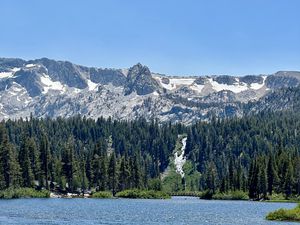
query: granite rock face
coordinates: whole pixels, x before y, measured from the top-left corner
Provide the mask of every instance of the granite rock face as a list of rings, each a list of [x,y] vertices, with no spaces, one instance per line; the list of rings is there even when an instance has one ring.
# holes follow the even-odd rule
[[[229,76],[225,75],[187,76],[169,76],[151,72],[149,68],[139,63],[127,69],[117,69],[86,67],[78,65],[65,61],[58,61],[45,58],[32,60],[0,58],[0,119],[13,119],[32,115],[36,117],[67,117],[79,115],[96,119],[100,117],[129,120],[144,117],[149,120],[156,119],[162,122],[181,122],[189,124],[199,120],[209,120],[213,115],[222,118],[237,116],[242,116],[251,112],[257,112],[264,109],[271,110],[281,110],[295,107],[296,98],[300,81],[300,72],[292,71],[281,71],[268,75]]]

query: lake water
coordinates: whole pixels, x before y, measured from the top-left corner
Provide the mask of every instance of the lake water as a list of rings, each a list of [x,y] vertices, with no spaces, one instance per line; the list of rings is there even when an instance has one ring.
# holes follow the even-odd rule
[[[199,200],[198,198],[184,197],[175,197],[169,200],[151,200],[117,199],[28,199],[6,200],[0,200],[0,224],[7,225],[11,224],[16,225],[24,225],[43,224],[52,225],[56,224],[71,225],[78,225],[111,224],[115,225],[119,224],[134,225],[163,225],[167,224],[184,225],[194,224],[201,225],[274,225],[278,224],[281,225],[296,224],[294,223],[272,222],[264,220],[266,213],[279,208],[292,208],[297,204],[289,203],[270,203],[239,201],[219,201]]]

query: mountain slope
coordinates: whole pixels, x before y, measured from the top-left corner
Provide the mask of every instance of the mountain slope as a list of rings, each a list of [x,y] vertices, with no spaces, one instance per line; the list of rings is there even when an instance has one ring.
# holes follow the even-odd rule
[[[0,58],[0,119],[27,117],[31,115],[38,117],[67,117],[79,114],[83,116],[94,118],[100,117],[131,120],[142,116],[149,120],[155,118],[162,122],[168,121],[175,122],[191,123],[200,119],[205,120],[209,119],[212,114],[222,117],[240,116],[245,114],[245,110],[250,108],[243,106],[248,102],[255,111],[262,109],[258,104],[256,108],[252,105],[262,98],[269,101],[266,97],[270,93],[276,92],[282,88],[299,87],[300,79],[300,72],[282,71],[269,75],[258,75],[236,76],[221,75],[177,77],[151,73],[148,67],[138,64],[128,69],[111,69],[91,68],[78,65],[65,61],[56,61],[45,58],[27,61],[20,59],[14,59]],[[272,101],[273,109],[277,108],[276,101]]]

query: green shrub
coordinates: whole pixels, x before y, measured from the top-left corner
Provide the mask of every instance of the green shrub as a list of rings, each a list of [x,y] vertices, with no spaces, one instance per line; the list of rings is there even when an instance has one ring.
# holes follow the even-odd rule
[[[280,209],[270,213],[266,216],[266,219],[270,220],[285,221],[295,221],[300,222],[300,204],[298,204],[298,206],[296,208],[292,209]]]
[[[290,196],[289,198],[285,198],[287,197],[283,194],[281,193],[274,193],[270,196],[269,194],[268,199],[267,201],[274,202],[299,202],[300,200],[300,196]]]
[[[111,192],[105,191],[101,191],[93,193],[92,193],[91,197],[94,198],[113,198],[113,196]]]
[[[230,191],[232,192],[222,193],[217,193],[212,196],[212,199],[219,200],[247,200],[249,199],[248,194],[242,191]]]
[[[44,190],[38,191],[32,188],[21,188],[13,189],[15,188],[11,188],[4,190],[0,191],[0,199],[4,199],[23,198],[49,198],[50,196],[50,192],[46,190]]]
[[[162,183],[160,179],[158,178],[154,179],[149,179],[148,183],[148,187],[150,190],[161,191],[162,189]]]
[[[170,196],[164,192],[160,191],[148,190],[144,190],[132,189],[130,190],[125,190],[117,193],[116,196],[116,197],[123,198],[133,198],[150,199],[166,199],[170,198]]]
[[[201,199],[205,199],[209,200],[212,199],[213,193],[213,191],[211,190],[207,190],[203,192],[202,192],[200,196]]]

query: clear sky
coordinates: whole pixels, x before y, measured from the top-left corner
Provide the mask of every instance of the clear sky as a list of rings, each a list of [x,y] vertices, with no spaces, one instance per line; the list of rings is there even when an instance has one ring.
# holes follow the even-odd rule
[[[149,66],[152,71],[174,75],[230,74],[234,75],[272,73],[281,70],[300,70],[300,0],[105,0],[0,0],[0,57],[18,57],[26,59],[31,59],[44,57],[71,61],[75,63],[89,66],[123,68],[129,67],[138,62]]]

